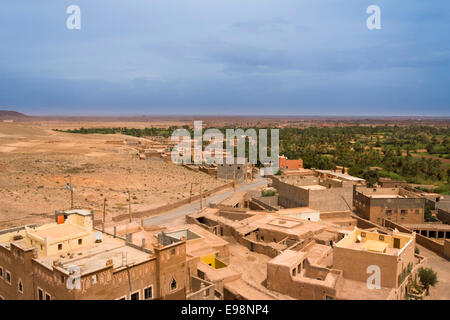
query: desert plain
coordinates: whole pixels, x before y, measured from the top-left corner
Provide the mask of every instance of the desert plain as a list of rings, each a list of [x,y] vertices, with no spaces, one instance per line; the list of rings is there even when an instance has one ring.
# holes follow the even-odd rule
[[[119,134],[110,135],[92,134],[88,135],[58,132],[53,129],[63,129],[95,126],[126,127],[138,127],[137,123],[62,122],[34,122],[10,123],[0,122],[0,229],[34,223],[42,224],[53,220],[55,210],[69,209],[71,205],[70,191],[65,186],[72,180],[74,206],[93,210],[96,219],[102,219],[104,198],[106,198],[106,212],[109,217],[128,213],[128,189],[130,192],[132,212],[144,211],[177,202],[190,196],[191,182],[197,183],[193,187],[193,194],[198,194],[200,182],[204,192],[226,183],[204,173],[195,172],[161,159],[138,160],[136,148],[132,146],[108,144],[107,141],[132,140],[136,138]],[[138,126],[151,126],[147,122]]]

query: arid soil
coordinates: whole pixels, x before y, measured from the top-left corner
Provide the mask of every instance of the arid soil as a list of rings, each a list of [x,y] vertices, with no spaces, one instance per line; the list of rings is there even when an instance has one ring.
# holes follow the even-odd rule
[[[56,132],[51,125],[42,126],[24,123],[0,123],[0,229],[31,223],[43,223],[53,220],[54,210],[70,209],[70,191],[65,188],[71,177],[74,190],[74,205],[94,210],[97,219],[102,218],[103,206],[103,199],[107,197],[107,213],[109,217],[128,212],[128,194],[124,192],[129,188],[131,195],[132,211],[137,212],[157,207],[189,197],[191,182],[202,183],[204,192],[226,183],[203,173],[198,173],[159,159],[139,160],[133,147],[127,146],[106,144],[106,141],[133,139],[133,137],[118,135],[84,135]],[[199,184],[193,186],[193,193],[199,193]],[[56,124],[55,128],[66,127],[62,124]]]

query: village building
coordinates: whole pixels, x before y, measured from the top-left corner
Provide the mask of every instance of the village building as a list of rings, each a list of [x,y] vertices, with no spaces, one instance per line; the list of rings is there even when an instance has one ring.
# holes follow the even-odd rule
[[[217,178],[221,179],[230,180],[235,180],[240,183],[241,183],[247,180],[248,166],[248,161],[244,158],[234,158],[234,163],[230,164],[226,162],[226,159],[224,159],[222,164],[217,164]]]
[[[140,245],[133,244],[131,232],[124,238],[114,233],[101,232],[93,229],[92,212],[85,210],[74,210],[63,213],[59,212],[56,216],[57,222],[39,226],[26,226],[0,231],[0,299],[50,300],[57,299],[75,300],[84,299],[108,299],[133,300],[156,299],[186,299],[197,294],[196,289],[201,290],[210,284],[200,279],[192,279],[187,268],[186,241],[183,237],[176,241],[166,243],[162,240],[155,243],[149,248],[144,243]]]
[[[280,156],[279,159],[279,168],[282,170],[295,170],[302,169],[303,167],[303,161],[301,158],[297,159],[288,159],[284,156]]]
[[[353,195],[353,204],[358,215],[363,218],[379,224],[383,223],[383,219],[390,220],[397,223],[404,224],[420,224],[424,222],[425,198],[419,196],[415,193],[402,188],[377,188],[355,187]]]
[[[379,178],[378,181],[379,186],[383,188],[396,188],[405,187],[407,186],[407,182],[404,180],[393,180],[389,178]]]
[[[300,207],[307,207],[321,211],[344,211],[352,209],[353,187],[357,182],[328,177],[322,178],[315,176],[291,176],[283,177],[271,176],[272,186],[278,190],[279,194],[278,202],[280,206],[287,208]]]

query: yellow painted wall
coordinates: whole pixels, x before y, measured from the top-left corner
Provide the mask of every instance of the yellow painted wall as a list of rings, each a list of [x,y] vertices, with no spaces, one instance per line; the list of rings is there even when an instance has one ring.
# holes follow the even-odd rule
[[[411,237],[405,235],[397,234],[392,235],[394,236],[380,234],[357,229],[356,232],[356,237],[362,234],[360,233],[365,232],[366,236],[364,237],[361,236],[361,242],[365,242],[368,240],[379,241],[383,241],[378,238],[381,236],[385,237],[384,238],[383,242],[388,244],[389,248],[393,248],[394,244],[394,238],[396,238],[400,239],[400,249],[402,249],[411,239]]]
[[[207,264],[216,269],[218,269],[223,268],[227,266],[226,264],[219,260],[215,257],[215,254],[210,254],[201,257],[201,261]]]

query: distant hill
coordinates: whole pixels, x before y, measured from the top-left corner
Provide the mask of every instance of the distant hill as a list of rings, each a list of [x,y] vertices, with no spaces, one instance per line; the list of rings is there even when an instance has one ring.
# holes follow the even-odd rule
[[[28,116],[22,113],[14,111],[4,110],[0,110],[0,120],[23,120],[27,118],[28,118]]]

